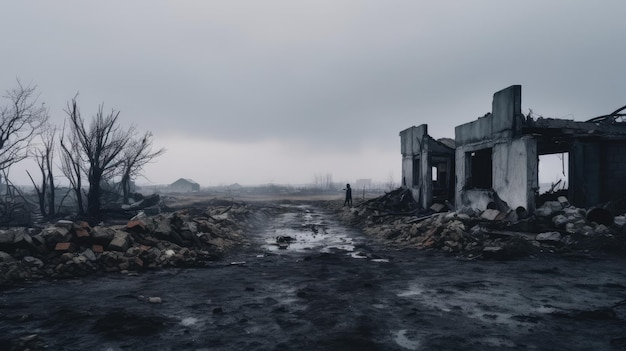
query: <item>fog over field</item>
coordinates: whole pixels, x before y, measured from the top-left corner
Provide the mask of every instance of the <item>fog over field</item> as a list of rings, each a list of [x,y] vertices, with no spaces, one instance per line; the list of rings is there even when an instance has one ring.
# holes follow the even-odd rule
[[[338,0],[294,1],[161,1],[147,0],[91,2],[73,1],[4,1],[0,11],[2,54],[0,58],[0,91],[13,88],[17,79],[36,85],[55,125],[62,126],[68,101],[77,95],[84,118],[95,114],[99,104],[121,111],[119,122],[154,132],[155,148],[164,147],[168,152],[144,169],[147,177],[138,183],[167,184],[181,177],[192,178],[203,186],[226,184],[311,183],[315,174],[331,174],[336,182],[352,182],[361,178],[400,183],[401,163],[399,130],[427,122],[432,137],[454,137],[454,126],[474,120],[491,110],[492,93],[514,84],[522,84],[522,111],[549,117],[583,120],[612,112],[625,104],[626,48],[624,44],[626,3],[619,1],[583,2],[566,0],[510,2],[487,0],[469,2]],[[12,168],[11,176],[17,184],[29,184],[24,171],[36,167],[24,162]],[[543,182],[551,182],[563,165],[557,159]]]

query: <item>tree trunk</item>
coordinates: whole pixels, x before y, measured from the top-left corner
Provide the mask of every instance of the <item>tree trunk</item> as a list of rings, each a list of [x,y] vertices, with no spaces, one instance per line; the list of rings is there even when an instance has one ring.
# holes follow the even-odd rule
[[[121,183],[123,195],[123,204],[129,205],[130,183],[130,178],[126,173],[122,178]]]
[[[48,170],[48,185],[49,189],[48,202],[48,215],[53,218],[56,214],[55,209],[55,190],[54,177],[52,171],[52,163],[50,159],[48,157],[48,166],[47,164]]]
[[[88,215],[95,217],[99,215],[100,211],[100,207],[101,183],[101,176],[95,172],[95,174],[90,175],[89,180],[89,190],[87,196],[87,211]]]

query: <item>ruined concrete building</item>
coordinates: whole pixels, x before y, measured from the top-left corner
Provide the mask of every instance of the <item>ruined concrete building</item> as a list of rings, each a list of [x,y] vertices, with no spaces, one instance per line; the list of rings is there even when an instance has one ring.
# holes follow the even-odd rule
[[[403,158],[402,165],[403,186],[410,188],[414,198],[422,208],[428,208],[435,202],[443,203],[450,200],[454,200],[454,180],[455,160],[454,141],[450,139],[444,139],[436,140],[428,135],[427,125],[423,124],[418,127],[411,127],[400,132],[401,140],[401,149]]]
[[[415,198],[425,209],[440,198],[453,200],[457,208],[465,206],[482,210],[497,197],[507,203],[508,207],[533,212],[535,208],[539,189],[539,157],[543,155],[565,153],[569,156],[567,196],[571,204],[580,207],[590,207],[626,195],[626,124],[623,119],[625,115],[619,113],[623,108],[609,115],[598,117],[585,122],[559,119],[537,118],[523,115],[521,111],[521,85],[513,85],[494,94],[491,113],[455,128],[455,150],[428,136],[426,125],[408,128],[400,133],[402,148],[404,185],[411,188]],[[455,182],[455,191],[451,191],[447,182],[452,178]],[[450,156],[451,151],[455,153],[453,165]]]

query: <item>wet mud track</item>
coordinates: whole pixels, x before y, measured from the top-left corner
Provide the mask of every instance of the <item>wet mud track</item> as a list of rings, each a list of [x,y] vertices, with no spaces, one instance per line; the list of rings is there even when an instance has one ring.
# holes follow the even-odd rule
[[[433,253],[414,251],[395,251],[370,241],[358,232],[343,226],[332,215],[312,206],[285,205],[263,230],[255,234],[250,247],[206,268],[162,270],[131,275],[113,274],[69,280],[30,282],[0,292],[0,350],[21,348],[62,350],[452,350],[626,350],[626,306],[615,305],[626,298],[626,266],[623,260],[609,257],[573,260],[557,257],[546,257],[505,262],[463,261]]]

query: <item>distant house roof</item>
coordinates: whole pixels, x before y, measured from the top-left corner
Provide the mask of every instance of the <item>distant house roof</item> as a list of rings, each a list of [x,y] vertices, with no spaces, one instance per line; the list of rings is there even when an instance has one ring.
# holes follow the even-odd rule
[[[191,184],[200,185],[191,179],[187,178],[179,178],[179,179],[172,183],[171,185],[179,184],[183,183],[187,183]]]
[[[168,186],[171,191],[178,192],[186,192],[199,191],[200,189],[200,185],[194,181],[190,179],[182,178],[180,178]]]

